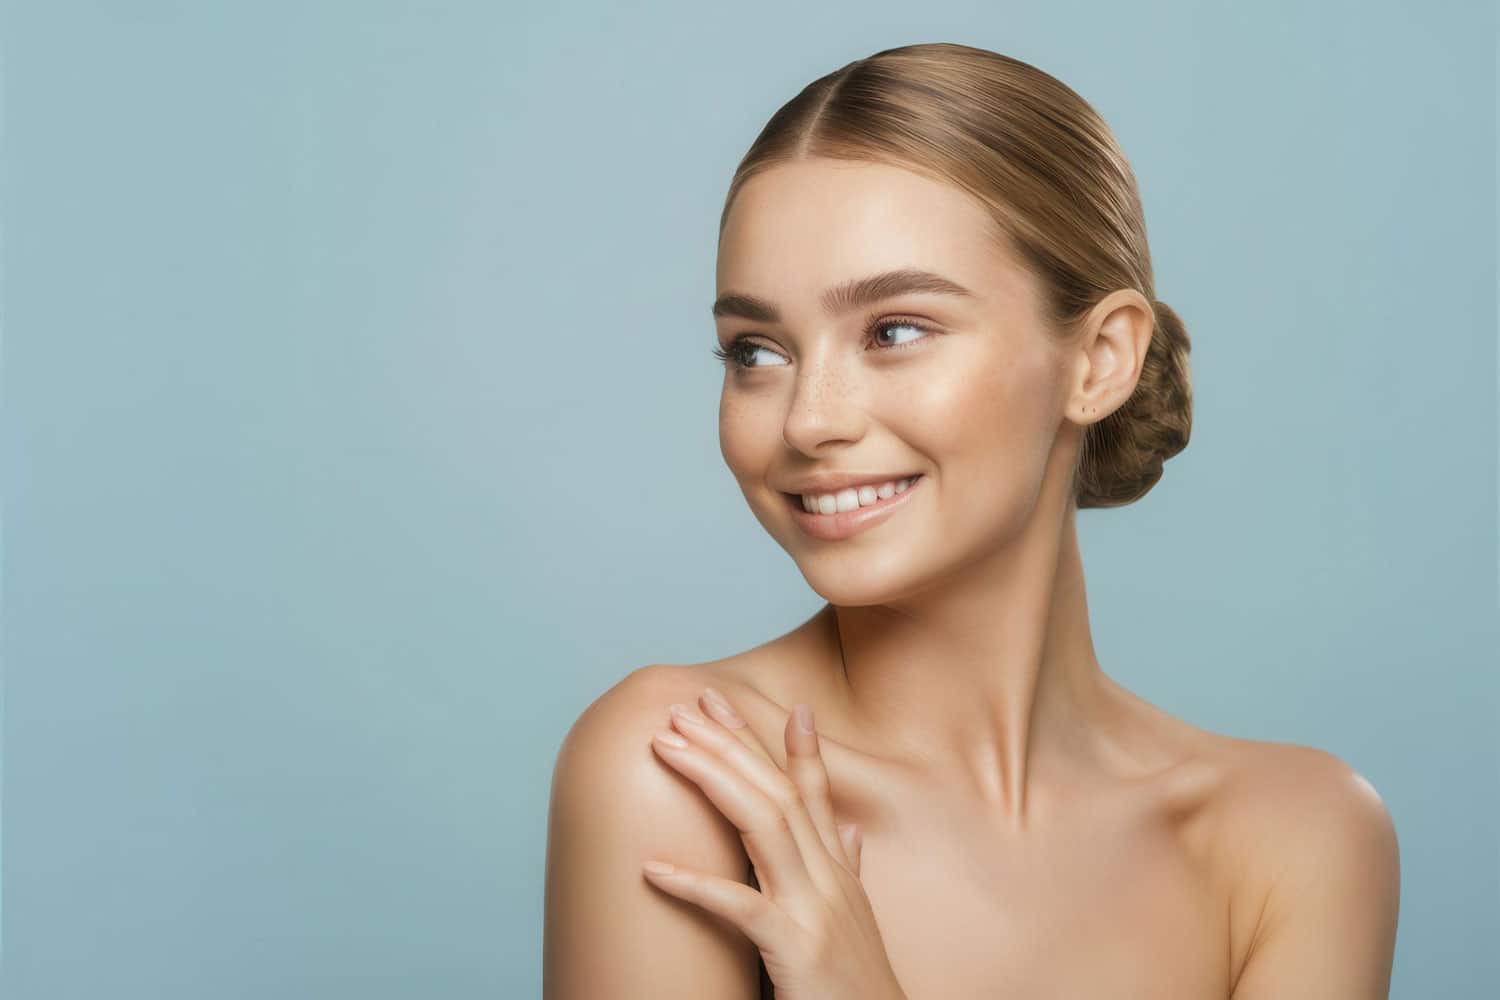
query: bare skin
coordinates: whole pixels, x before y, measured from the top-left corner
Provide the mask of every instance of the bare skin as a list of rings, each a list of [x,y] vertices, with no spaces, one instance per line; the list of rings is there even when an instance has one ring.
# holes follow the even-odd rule
[[[1333,776],[1335,763],[1314,750],[1230,739],[1188,726],[1117,686],[1111,693],[1110,721],[1096,724],[1091,737],[1097,749],[1079,760],[1060,760],[1051,782],[1035,763],[1032,786],[1059,790],[1034,797],[1021,830],[948,768],[893,757],[844,713],[834,608],[826,607],[797,629],[745,654],[683,670],[685,686],[710,675],[712,685],[729,695],[768,746],[775,746],[790,707],[800,701],[817,706],[820,736],[840,820],[858,822],[864,832],[862,879],[877,913],[893,964],[910,998],[982,995],[1029,997],[1057,996],[1226,997],[1243,968],[1265,893],[1254,872],[1256,843],[1238,825],[1255,818],[1234,813],[1236,785],[1254,785],[1258,766],[1298,777]]]
[[[1068,477],[1085,426],[1121,405],[1136,385],[1151,330],[1150,302],[1133,289],[1106,295],[1076,337],[1062,341],[1044,327],[1035,286],[1016,261],[991,241],[984,211],[960,190],[898,167],[813,160],[774,168],[745,185],[728,219],[719,251],[718,288],[774,303],[778,321],[718,316],[720,345],[746,334],[720,396],[720,449],[756,517],[828,604],[799,627],[747,652],[706,664],[642,667],[601,697],[576,722],[558,757],[549,827],[545,977],[548,1000],[590,996],[755,997],[757,954],[738,933],[644,882],[639,863],[652,857],[743,880],[749,869],[739,835],[695,787],[653,757],[649,744],[673,701],[691,704],[706,684],[725,693],[774,755],[793,704],[813,705],[839,821],[857,821],[863,833],[861,877],[904,992],[913,1000],[951,997],[1374,998],[1387,996],[1400,885],[1394,828],[1374,788],[1339,759],[1319,749],[1218,736],[1174,718],[1110,680],[1094,654]],[[922,474],[920,490],[886,521],[846,539],[816,539],[798,527],[785,493],[793,480],[814,472]],[[943,275],[972,293],[904,292],[837,315],[824,310],[823,290],[872,274],[911,266]],[[900,322],[883,336],[867,336],[874,320]]]

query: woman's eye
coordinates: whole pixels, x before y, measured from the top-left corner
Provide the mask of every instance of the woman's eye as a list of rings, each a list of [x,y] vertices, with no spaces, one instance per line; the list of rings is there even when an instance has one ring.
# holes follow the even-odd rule
[[[792,363],[785,356],[768,347],[741,337],[732,341],[726,348],[714,348],[713,353],[728,369],[741,371],[756,368],[781,367]],[[894,350],[904,348],[931,336],[935,332],[915,321],[897,319],[880,322],[866,328],[866,338],[875,344],[876,350]],[[898,332],[892,338],[891,331],[908,331],[904,334]]]
[[[908,321],[888,321],[878,324],[873,331],[873,339],[880,343],[880,335],[890,330],[901,330],[916,331],[918,336],[910,337],[895,343],[882,343],[881,346],[892,346],[899,347],[925,336],[927,332],[924,327]]]
[[[736,352],[742,365],[746,367],[770,367],[788,363],[787,359],[773,351],[763,346],[747,341],[736,345]],[[767,360],[763,364],[755,361],[758,355],[764,355]]]
[[[725,348],[715,347],[712,352],[725,366],[733,370],[779,366],[774,362],[767,364],[753,363],[756,355],[762,353],[772,358],[778,358],[783,363],[789,363],[785,358],[770,349],[742,338],[737,338]]]

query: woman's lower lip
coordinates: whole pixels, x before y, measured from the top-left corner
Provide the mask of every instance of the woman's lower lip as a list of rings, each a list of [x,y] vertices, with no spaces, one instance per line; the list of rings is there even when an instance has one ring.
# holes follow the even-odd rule
[[[884,521],[899,509],[925,479],[925,475],[917,474],[905,491],[878,500],[875,504],[829,515],[808,513],[802,506],[800,495],[785,494],[795,522],[807,534],[823,540],[839,540],[850,537]]]

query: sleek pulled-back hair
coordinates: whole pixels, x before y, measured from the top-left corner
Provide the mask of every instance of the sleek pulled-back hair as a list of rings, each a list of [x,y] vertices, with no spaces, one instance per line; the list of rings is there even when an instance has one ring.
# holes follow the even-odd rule
[[[747,180],[775,164],[812,157],[877,162],[903,167],[960,187],[989,208],[998,244],[1020,259],[1039,281],[1047,320],[1062,334],[1071,333],[1094,305],[1115,289],[1135,288],[1153,305],[1155,324],[1138,385],[1123,406],[1087,427],[1073,475],[1078,508],[1122,506],[1141,497],[1161,478],[1163,462],[1187,446],[1191,427],[1190,341],[1180,317],[1156,297],[1143,214],[1134,174],[1107,125],[1088,103],[1065,84],[1030,64],[987,50],[951,43],[929,43],[882,50],[814,81],[774,113],[736,169],[721,214],[720,235],[736,195]]]

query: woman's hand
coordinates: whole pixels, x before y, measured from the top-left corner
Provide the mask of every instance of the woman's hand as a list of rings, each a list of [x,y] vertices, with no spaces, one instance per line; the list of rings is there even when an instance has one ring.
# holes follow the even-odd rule
[[[758,947],[779,1000],[906,1000],[886,954],[871,905],[858,877],[862,838],[855,825],[836,826],[827,773],[813,728],[811,706],[798,705],[784,729],[788,766],[784,772],[723,695],[708,687],[698,701],[708,719],[684,705],[671,705],[673,727],[658,733],[652,743],[662,760],[694,782],[738,829],[762,891],[739,882],[679,868],[664,873],[648,860],[643,872],[657,887],[733,923]],[[806,728],[798,726],[798,715],[805,716]]]

